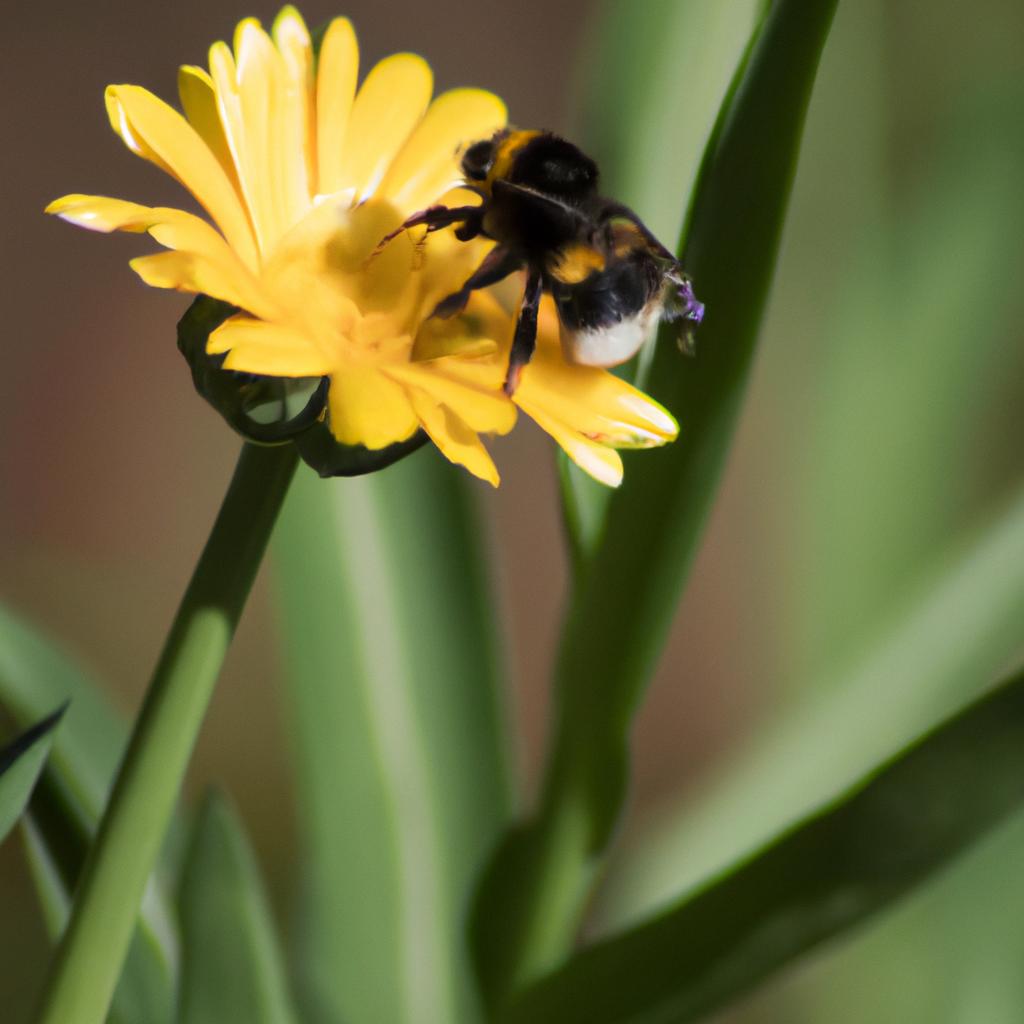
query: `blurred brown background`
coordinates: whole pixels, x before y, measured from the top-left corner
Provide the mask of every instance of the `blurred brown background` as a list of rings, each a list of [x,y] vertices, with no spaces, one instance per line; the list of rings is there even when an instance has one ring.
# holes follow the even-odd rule
[[[102,238],[41,216],[48,200],[71,191],[108,194],[154,205],[179,201],[177,186],[126,151],[107,125],[101,93],[108,82],[138,82],[171,100],[179,63],[204,63],[207,45],[252,13],[269,22],[277,7],[237,3],[61,2],[25,6],[7,20],[0,185],[3,191],[2,268],[5,371],[0,380],[0,599],[59,638],[104,680],[125,712],[133,712],[230,472],[239,443],[195,393],[174,344],[174,325],[187,300],[143,287],[126,262],[149,246],[137,237]],[[877,209],[866,210],[858,183],[878,175],[901,217],[904,201],[930,185],[933,152],[945,121],[972,83],[1008,81],[1019,75],[1024,16],[1012,2],[984,0],[966,25],[958,4],[875,1],[841,7],[814,101],[762,359],[716,513],[637,737],[636,815],[665,795],[693,786],[714,758],[753,729],[806,651],[795,649],[785,593],[801,583],[786,542],[802,512],[798,480],[808,453],[805,412],[812,406],[817,363],[850,253],[870,245]],[[591,0],[520,0],[516,4],[351,0],[342,8],[318,1],[301,5],[310,26],[343,12],[356,23],[365,67],[388,52],[413,48],[431,60],[439,89],[467,83],[488,87],[506,98],[514,121],[574,133],[580,54],[599,5]],[[550,443],[526,424],[494,448],[504,484],[495,495],[480,484],[481,499],[492,517],[523,743],[523,774],[534,777],[544,726],[546,680],[566,582]],[[279,899],[291,849],[289,783],[275,708],[273,626],[264,586],[258,586],[243,621],[197,752],[190,787],[216,777],[236,796]],[[1021,394],[1020,298],[1009,300],[999,325],[1009,355],[985,395],[984,429],[951,462],[942,530],[951,535],[1020,474]],[[17,951],[27,965],[24,973],[0,972],[0,1007],[17,1009],[45,946],[15,842],[0,852],[0,964]],[[870,150],[859,133],[855,100],[874,90],[887,124],[885,151]],[[958,240],[938,235],[954,260]]]

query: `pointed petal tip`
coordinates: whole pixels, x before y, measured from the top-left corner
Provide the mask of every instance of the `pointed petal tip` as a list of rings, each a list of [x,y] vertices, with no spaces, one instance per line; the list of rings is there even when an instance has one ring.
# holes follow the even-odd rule
[[[262,34],[263,30],[261,22],[255,17],[249,16],[239,21],[235,29],[233,37],[233,46],[236,57],[240,52],[245,38],[254,32]]]
[[[122,211],[140,209],[133,204],[111,198],[79,194],[69,194],[54,200],[44,208],[44,214],[54,215],[67,222],[97,232],[108,233],[122,227],[124,218]]]
[[[44,214],[60,216],[82,198],[79,194],[68,194],[51,201],[43,210]]]
[[[281,8],[272,23],[271,33],[274,39],[279,42],[281,38],[287,34],[293,34],[308,41],[309,35],[307,26],[299,10],[290,3]]]
[[[476,107],[483,108],[490,107],[492,116],[497,119],[507,123],[508,113],[507,105],[501,97],[489,90],[470,86],[460,86],[445,91],[434,98],[433,102],[458,103],[464,105],[472,104]]]
[[[585,453],[578,451],[568,453],[576,464],[598,482],[616,490],[623,482],[624,474],[621,460],[615,452],[616,459],[594,458],[588,456],[592,453]]]
[[[658,443],[665,443],[675,440],[679,432],[679,424],[673,415],[661,404],[639,391],[631,391],[621,396],[620,400],[625,409],[633,415],[637,424],[661,438]]]

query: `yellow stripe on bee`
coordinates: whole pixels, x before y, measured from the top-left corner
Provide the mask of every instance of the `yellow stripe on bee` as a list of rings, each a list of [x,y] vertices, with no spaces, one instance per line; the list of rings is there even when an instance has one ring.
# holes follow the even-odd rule
[[[593,274],[605,269],[606,263],[603,254],[594,248],[582,243],[575,243],[562,249],[552,261],[549,271],[552,276],[564,284],[578,284]]]
[[[499,142],[493,163],[488,173],[487,182],[488,186],[493,185],[495,181],[506,178],[519,151],[532,139],[543,133],[537,130],[515,130],[507,133]]]

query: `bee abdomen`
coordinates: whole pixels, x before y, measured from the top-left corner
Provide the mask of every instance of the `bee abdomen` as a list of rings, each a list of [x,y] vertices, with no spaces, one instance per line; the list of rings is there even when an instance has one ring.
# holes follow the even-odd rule
[[[639,350],[661,313],[662,276],[652,259],[629,259],[614,262],[604,270],[593,273],[577,283],[568,284],[552,279],[550,287],[559,314],[562,348],[567,361],[578,364],[607,367],[624,363]]]

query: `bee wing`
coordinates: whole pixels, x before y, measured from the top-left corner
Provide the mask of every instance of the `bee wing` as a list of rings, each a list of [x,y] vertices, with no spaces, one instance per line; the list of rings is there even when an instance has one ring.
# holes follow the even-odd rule
[[[503,198],[517,205],[521,215],[531,218],[536,217],[551,225],[558,225],[561,232],[567,236],[575,234],[586,222],[586,218],[580,209],[555,197],[528,187],[499,178],[492,186],[492,194],[497,198]]]
[[[535,204],[539,207],[546,207],[549,212],[560,212],[579,216],[576,208],[552,195],[503,179],[497,179],[492,186],[492,192],[515,195],[526,202]]]
[[[633,225],[639,233],[650,250],[656,257],[669,263],[675,268],[680,268],[679,262],[673,253],[664,246],[633,210],[624,204],[608,199],[602,199],[600,217],[603,222],[610,222],[616,220],[623,220]]]

